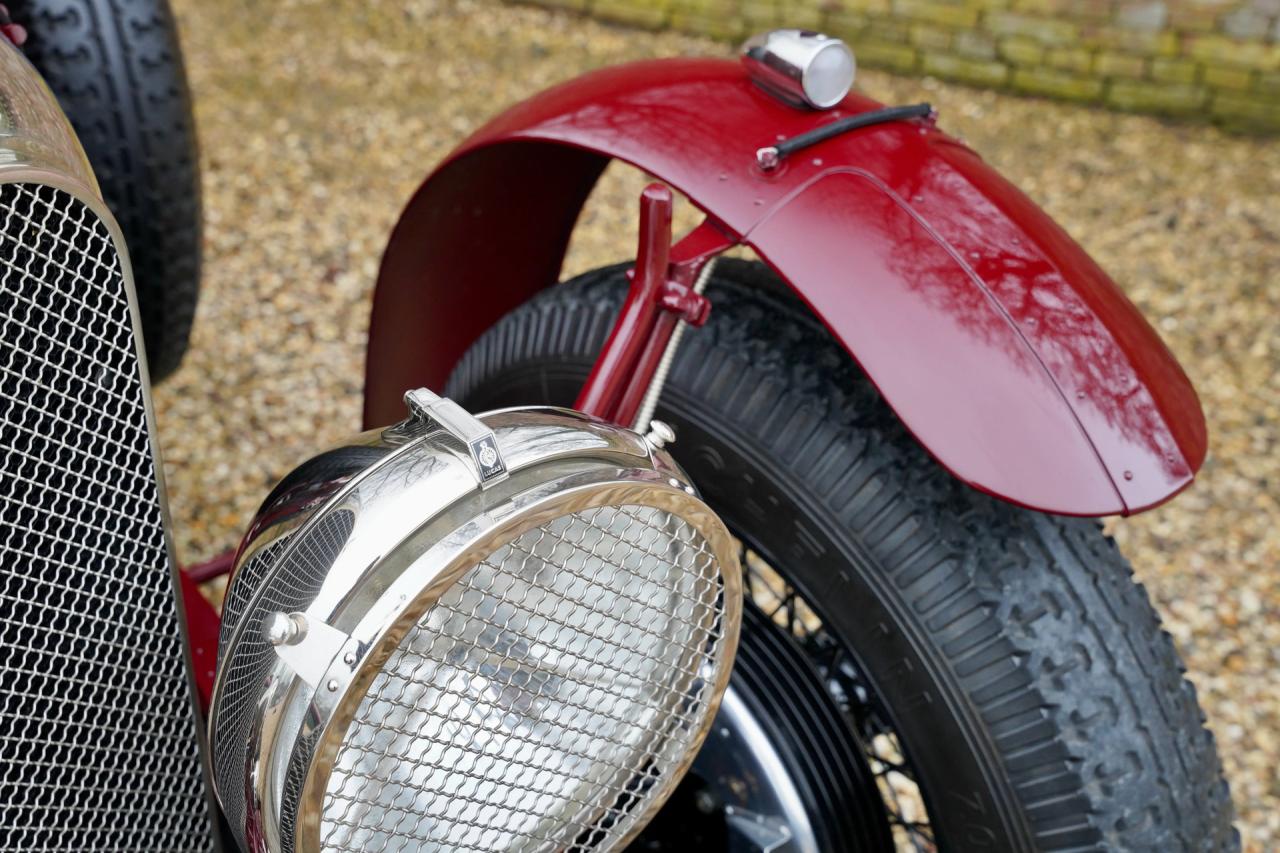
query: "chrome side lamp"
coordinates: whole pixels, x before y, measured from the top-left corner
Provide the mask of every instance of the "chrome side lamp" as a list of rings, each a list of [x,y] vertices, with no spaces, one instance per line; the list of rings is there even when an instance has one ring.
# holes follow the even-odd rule
[[[852,51],[842,40],[811,31],[795,29],[778,29],[752,37],[742,47],[741,59],[753,81],[771,94],[795,106],[822,109],[834,107],[849,93],[856,75],[856,62]]]

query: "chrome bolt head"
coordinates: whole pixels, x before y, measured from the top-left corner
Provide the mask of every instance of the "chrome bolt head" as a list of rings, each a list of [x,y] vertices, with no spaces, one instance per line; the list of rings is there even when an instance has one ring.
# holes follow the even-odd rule
[[[649,430],[644,436],[646,443],[655,449],[661,449],[668,443],[675,441],[676,436],[673,428],[665,422],[656,419],[650,421]]]
[[[264,619],[263,628],[263,634],[265,638],[274,647],[295,645],[305,637],[307,626],[305,616],[299,613],[289,614],[281,612],[273,612]]]
[[[757,148],[756,155],[757,164],[763,171],[771,171],[777,168],[780,164],[781,160],[781,156],[777,147],[772,146]]]

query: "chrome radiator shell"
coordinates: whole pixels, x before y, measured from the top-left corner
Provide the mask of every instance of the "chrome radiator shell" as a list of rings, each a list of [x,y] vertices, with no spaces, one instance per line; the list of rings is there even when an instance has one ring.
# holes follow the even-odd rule
[[[449,641],[454,656],[439,664],[494,689],[489,677],[467,669],[471,646],[457,620],[475,618],[474,603],[489,592],[473,594],[471,617],[447,613],[424,634],[430,615],[482,568],[522,541],[531,559],[537,548],[528,545],[559,522],[558,558],[542,550],[536,596],[554,596],[549,579],[566,570],[574,535],[563,535],[574,523],[601,536],[607,514],[618,508],[645,518],[612,541],[629,545],[646,536],[645,525],[687,525],[686,536],[706,543],[723,608],[714,617],[722,642],[690,641],[700,649],[679,660],[700,660],[706,648],[720,667],[705,670],[707,686],[681,695],[691,703],[654,718],[654,725],[684,725],[682,709],[692,714],[686,727],[695,750],[715,714],[733,657],[742,598],[736,551],[719,519],[696,496],[690,483],[665,453],[631,432],[564,409],[512,409],[478,416],[491,429],[505,459],[506,479],[479,486],[478,467],[463,443],[441,429],[406,430],[406,423],[360,436],[301,465],[264,503],[242,546],[225,605],[210,729],[217,793],[241,844],[254,851],[417,849],[414,844],[457,844],[457,837],[431,834],[433,824],[457,817],[456,799],[440,806],[430,817],[420,813],[424,836],[392,832],[389,837],[367,827],[336,833],[326,817],[332,791],[327,785],[348,744],[348,725],[360,725],[363,697],[373,698],[385,668],[406,654],[401,641]],[[571,832],[563,849],[611,849],[640,829],[693,759],[673,746],[652,800],[618,816],[607,844],[580,844]],[[489,712],[478,730],[501,752],[504,726],[528,724],[523,703],[540,701],[555,692],[519,689],[509,683],[486,706]],[[268,641],[277,624],[289,612],[302,619],[304,637],[296,658]],[[451,765],[434,775],[435,784],[470,784],[478,792],[493,782]],[[520,832],[473,833],[486,850],[505,837],[502,849],[534,849]],[[545,659],[516,664],[520,679],[556,679],[556,671]],[[591,586],[589,605],[610,599],[604,585]],[[512,663],[506,653],[487,652],[486,665]],[[441,769],[419,754],[422,773]],[[397,775],[407,796],[419,790]],[[504,600],[515,612],[529,599]],[[494,703],[514,703],[505,713],[494,711]],[[603,563],[621,566],[612,549]],[[415,729],[415,750],[428,729]],[[608,620],[598,609],[584,618]],[[504,642],[516,643],[525,635],[515,632]]]
[[[177,585],[131,275],[124,243],[69,125],[44,83],[16,49],[0,39],[0,446],[0,736],[5,758],[0,764],[0,845],[6,850],[215,850],[214,822]]]

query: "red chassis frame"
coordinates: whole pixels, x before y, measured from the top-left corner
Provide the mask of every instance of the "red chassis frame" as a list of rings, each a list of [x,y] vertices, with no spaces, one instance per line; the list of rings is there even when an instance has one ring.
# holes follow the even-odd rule
[[[732,244],[747,244],[795,290],[865,371],[906,426],[941,465],[975,488],[1035,510],[1090,516],[1134,513],[1164,502],[1191,482],[1207,451],[1205,423],[1194,388],[1158,336],[1113,282],[1059,226],[969,149],[924,121],[899,121],[855,130],[796,153],[768,172],[756,166],[755,150],[837,119],[881,106],[855,94],[830,111],[807,113],[780,103],[754,86],[737,63],[721,60],[660,60],[605,69],[553,88],[497,117],[457,148],[417,191],[390,237],[375,294],[367,363],[364,421],[367,429],[401,418],[406,387],[443,387],[453,367],[472,342],[504,314],[555,282],[579,211],[610,158],[630,163],[677,189],[708,216],[704,224],[671,247],[668,199],[651,186],[642,200],[641,245],[630,298],[577,404],[584,409],[628,425],[677,316],[698,322],[707,310],[688,289],[701,263]],[[193,628],[192,644],[208,655],[217,636]]]

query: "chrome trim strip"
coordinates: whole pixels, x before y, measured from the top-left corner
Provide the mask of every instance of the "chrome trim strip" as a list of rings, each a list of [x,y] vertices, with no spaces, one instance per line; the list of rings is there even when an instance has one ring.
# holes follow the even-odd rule
[[[101,194],[90,164],[68,120],[47,85],[19,48],[0,37],[0,179],[7,181],[22,180],[9,175],[10,171],[33,169],[64,176],[80,185],[95,199],[101,200]]]

